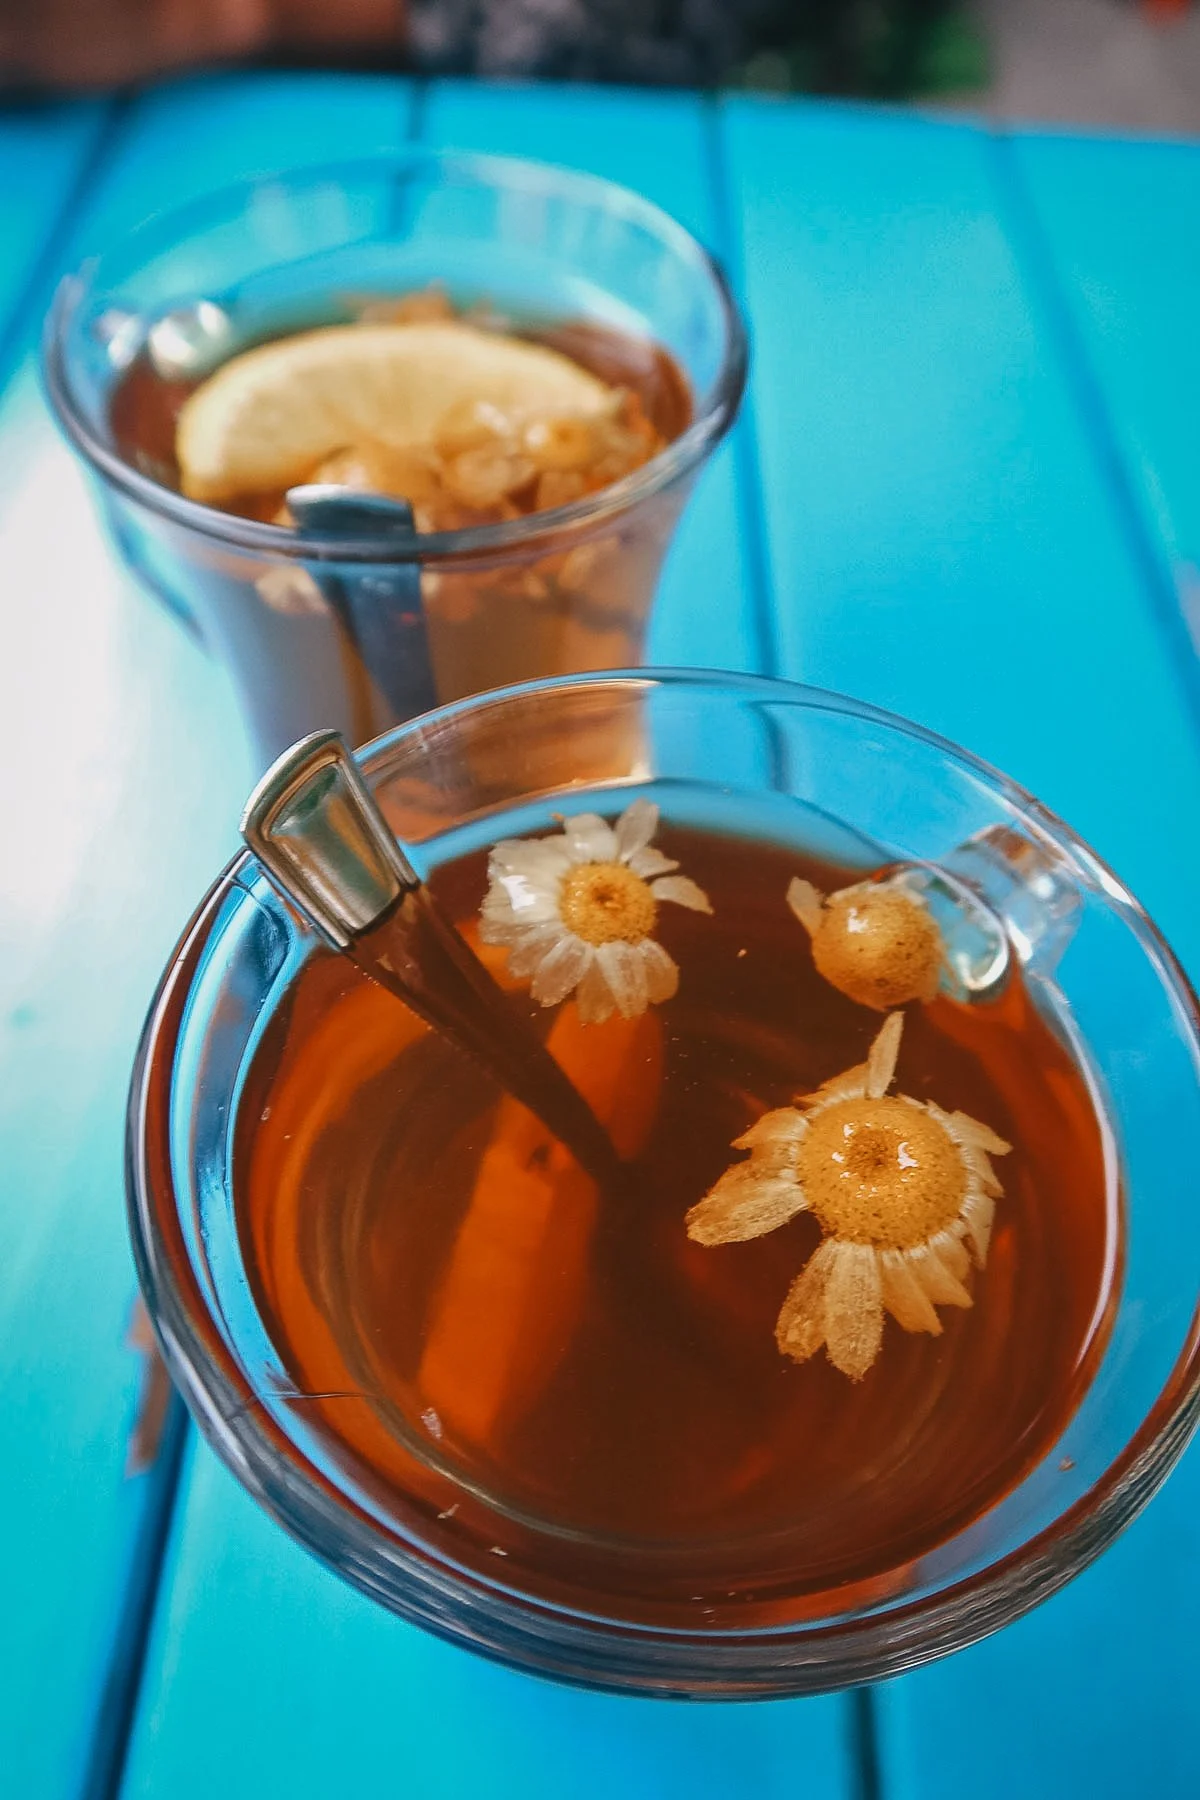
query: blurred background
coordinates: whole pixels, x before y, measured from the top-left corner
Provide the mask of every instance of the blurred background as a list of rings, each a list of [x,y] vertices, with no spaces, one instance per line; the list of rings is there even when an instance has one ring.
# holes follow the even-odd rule
[[[406,68],[432,73],[466,73],[847,95],[994,111],[998,116],[1187,133],[1200,131],[1200,7],[1188,0],[335,0],[25,0],[0,0],[0,80],[9,97],[131,82],[184,69],[239,64]]]

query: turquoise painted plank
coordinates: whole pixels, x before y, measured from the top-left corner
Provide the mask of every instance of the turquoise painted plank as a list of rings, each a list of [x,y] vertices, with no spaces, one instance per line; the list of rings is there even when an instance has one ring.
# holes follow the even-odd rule
[[[163,1497],[153,1475],[129,1475],[125,1458],[143,1377],[142,1358],[125,1341],[135,1289],[123,1213],[123,1116],[128,1075],[141,1018],[164,960],[195,901],[230,850],[251,767],[225,676],[153,604],[114,569],[74,462],[49,423],[28,354],[0,403],[0,714],[13,741],[34,747],[36,778],[8,791],[0,899],[0,1467],[7,1471],[0,1503],[0,1789],[40,1800],[67,1800],[88,1790],[107,1679],[124,1653],[130,1580]],[[407,130],[407,97],[397,84],[291,79],[189,85],[137,102],[63,258],[194,187],[296,158],[401,143]],[[49,289],[50,269],[23,333],[26,350]]]
[[[24,1562],[28,1548],[23,1532],[27,1442],[19,1414],[46,1404],[48,1384],[44,1370],[31,1384],[24,1363],[33,1354],[46,1351],[46,1339],[28,1332],[15,1290],[20,1270],[9,1258],[23,1237],[21,1213],[29,1198],[25,1183],[31,1161],[59,1150],[53,1126],[42,1145],[36,1115],[28,1149],[17,1144],[12,1128],[15,1120],[24,1134],[19,1073],[27,1035],[36,1034],[36,1017],[12,985],[29,948],[26,932],[12,933],[8,897],[13,884],[11,852],[20,843],[7,849],[0,893],[0,1166],[0,1374],[6,1401],[0,1412],[0,1466],[11,1472],[0,1508],[0,1566]],[[102,101],[8,109],[0,119],[0,376],[8,374],[16,346],[34,323],[39,283],[100,140],[110,108]],[[0,1690],[0,1765],[16,1777],[19,1790],[56,1796],[73,1786],[87,1753],[94,1687],[104,1674],[107,1644],[98,1656],[96,1642],[76,1639],[62,1646],[36,1642],[32,1667],[26,1656],[26,1619],[19,1603],[24,1583],[4,1579],[6,1603],[0,1623],[0,1664],[6,1675]],[[0,666],[0,707],[17,730],[22,720],[5,706],[9,684],[26,675],[21,665],[26,633],[9,631]],[[58,1689],[56,1742],[36,1744],[26,1729],[26,1714]],[[56,1480],[70,1479],[70,1465],[53,1470]],[[20,563],[8,560],[9,576],[20,578]],[[44,1420],[36,1428],[38,1437],[46,1437]],[[6,493],[0,514],[11,504]]]
[[[123,1115],[128,1076],[142,1015],[161,966],[197,894],[230,848],[230,821],[248,776],[240,729],[224,680],[155,606],[130,590],[111,566],[80,477],[51,429],[28,369],[0,404],[0,550],[7,575],[0,596],[0,713],[13,742],[31,747],[30,781],[8,784],[0,920],[0,1466],[7,1472],[0,1503],[0,1763],[5,1791],[55,1800],[82,1793],[107,1672],[121,1641],[127,1585],[159,1496],[152,1475],[130,1475],[125,1461],[145,1370],[127,1337],[135,1291],[123,1212]]]
[[[419,1794],[421,1799],[590,1800],[625,1792],[632,1800],[755,1794],[841,1800],[853,1791],[852,1712],[843,1700],[813,1701],[764,1708],[678,1707],[575,1693],[495,1668],[391,1619],[313,1564],[253,1507],[203,1448],[197,1450],[167,1562],[123,1800],[168,1793],[176,1800],[207,1794],[216,1780],[230,1800],[285,1788],[296,1800],[358,1790]],[[576,165],[625,180],[654,170],[654,195],[699,228],[711,217],[698,104],[667,97],[451,88],[434,88],[425,117],[426,140],[559,159],[564,140]],[[704,606],[685,612],[688,590],[675,589],[676,654],[690,661],[749,657],[749,627],[719,608],[744,579],[736,551],[737,517],[730,471],[715,490],[724,526],[690,576]]]
[[[770,557],[783,671],[893,708],[943,732],[1006,769],[1079,828],[1122,874],[1200,971],[1200,927],[1192,901],[1200,871],[1200,847],[1178,820],[1200,816],[1200,771],[1182,671],[1156,627],[1137,552],[1112,501],[1102,451],[1090,434],[1009,231],[991,141],[975,128],[862,109],[735,101],[726,109],[725,128],[742,235],[745,289],[759,348],[754,385]]]
[[[1193,905],[1200,869],[1195,833],[1180,824],[1200,816],[1200,767],[1185,670],[1161,631],[1139,531],[1114,496],[1110,458],[1081,395],[993,144],[971,128],[846,110],[746,103],[730,105],[725,126],[742,226],[745,283],[759,344],[758,412],[769,546],[786,671],[893,707],[957,738],[1017,775],[1085,832],[1155,911],[1194,971],[1200,970],[1200,925]],[[1200,1601],[1200,1458],[1193,1452],[1143,1519],[1093,1571],[1027,1620],[974,1651],[889,1686],[882,1697],[880,1745],[888,1800],[1084,1793],[1106,1800],[1138,1788],[1175,1796],[1200,1790],[1192,1674],[1193,1621]],[[1160,347],[1164,363],[1200,314],[1200,281],[1190,277]]]
[[[396,148],[407,140],[411,106],[411,89],[399,78],[331,75],[313,73],[187,79],[140,95],[86,219],[81,245],[90,249],[151,213],[187,202],[226,184],[304,164],[339,160]]]
[[[1149,1509],[1092,1569],[1032,1615],[981,1645],[880,1689],[879,1744],[886,1773],[885,1800],[1037,1800],[1077,1795],[1092,1800],[1122,1800],[1134,1793],[1162,1800],[1191,1800],[1200,1790],[1200,1750],[1197,1746],[1194,1662],[1195,1624],[1200,1593],[1200,1469],[1194,1449]]]
[[[257,1510],[205,1447],[198,1445],[168,1562],[168,1576],[122,1800],[188,1800],[217,1791],[228,1800],[366,1794],[440,1800],[683,1800],[754,1795],[757,1800],[815,1800],[852,1791],[843,1712],[820,1702],[778,1703],[760,1707],[630,1701],[572,1690],[507,1671],[403,1624],[324,1573]]]
[[[528,156],[585,170],[644,193],[724,258],[719,197],[714,191],[710,123],[703,103],[697,96],[604,89],[448,83],[432,86],[423,115],[424,141],[467,150]],[[759,607],[739,506],[749,504],[749,496],[739,496],[736,448],[731,442],[719,451],[699,481],[664,568],[648,649],[649,659],[663,665],[756,668],[763,662]]]
[[[8,347],[11,331],[36,271],[97,145],[110,109],[105,101],[82,102],[11,109],[0,114],[0,346]]]
[[[1052,278],[1057,282],[1080,342],[1083,378],[1092,384],[1101,427],[1109,432],[1140,507],[1163,552],[1165,580],[1200,650],[1200,484],[1196,471],[1196,419],[1200,409],[1200,333],[1196,328],[1197,296],[1200,291],[1200,145],[1022,134],[1011,139],[1011,158],[1033,210]]]
[[[582,170],[633,189],[664,209],[710,247],[717,247],[718,226],[704,104],[696,94],[570,85],[442,81],[430,85],[422,114],[422,138],[427,142],[471,151],[529,157]]]

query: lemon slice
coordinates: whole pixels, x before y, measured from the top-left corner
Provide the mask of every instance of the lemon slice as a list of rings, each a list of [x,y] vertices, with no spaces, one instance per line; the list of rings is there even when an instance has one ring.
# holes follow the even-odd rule
[[[348,445],[370,438],[401,449],[432,443],[444,416],[464,401],[483,401],[514,415],[588,416],[603,412],[611,397],[608,387],[565,356],[544,347],[451,321],[328,327],[258,347],[230,360],[188,397],[177,420],[176,449],[185,494],[212,503],[247,494],[280,490],[304,479],[317,462]]]

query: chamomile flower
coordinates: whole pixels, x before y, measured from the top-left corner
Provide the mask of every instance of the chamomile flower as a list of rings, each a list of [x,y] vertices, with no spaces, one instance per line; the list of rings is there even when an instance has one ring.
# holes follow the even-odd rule
[[[709,914],[712,908],[696,882],[676,873],[679,865],[652,846],[659,808],[639,797],[610,825],[596,814],[586,813],[563,819],[560,833],[537,839],[500,841],[490,853],[488,890],[481,911],[481,937],[485,943],[509,946],[508,971],[516,980],[529,979],[533,999],[549,1007],[574,994],[582,1021],[599,1024],[618,1011],[628,1019],[675,995],[680,973],[672,958],[653,937],[660,905],[667,902]]]
[[[913,1000],[931,1000],[938,991],[946,957],[942,937],[924,902],[911,888],[895,880],[857,883],[825,897],[807,880],[793,878],[786,893],[789,906],[811,936],[815,969],[834,987],[856,1002],[884,1012]]]
[[[855,1381],[865,1375],[879,1354],[886,1311],[908,1332],[942,1333],[937,1306],[971,1307],[968,1270],[985,1266],[997,1196],[1003,1192],[989,1159],[1011,1147],[978,1120],[902,1094],[888,1095],[899,1050],[904,1016],[892,1013],[871,1045],[867,1063],[834,1078],[795,1105],[768,1112],[735,1143],[751,1157],[728,1170],[687,1216],[688,1234],[702,1245],[718,1245],[765,1235],[804,1210],[813,1213],[826,1235],[786,1296],[775,1330],[779,1349],[798,1362],[809,1358],[824,1344],[832,1364]]]

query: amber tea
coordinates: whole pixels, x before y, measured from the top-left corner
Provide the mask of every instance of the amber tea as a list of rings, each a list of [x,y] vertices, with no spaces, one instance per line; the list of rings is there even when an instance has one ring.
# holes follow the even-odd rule
[[[583,319],[516,321],[455,304],[438,288],[342,306],[306,329],[248,344],[202,379],[155,352],[155,331],[117,386],[109,410],[114,443],[126,460],[160,483],[234,515],[291,528],[287,489],[313,482],[407,501],[422,536],[519,521],[593,497],[644,467],[687,428],[694,408],[685,376],[664,347]],[[434,685],[425,706],[533,676],[637,663],[660,562],[685,495],[672,487],[601,529],[549,532],[526,550],[424,566],[419,591]],[[343,618],[342,643],[276,644],[276,660],[347,657],[349,697],[365,686],[352,734],[360,742],[407,709],[379,707],[369,683],[388,687],[387,661],[400,653],[379,630],[368,642]],[[329,599],[311,579],[282,567],[256,583],[262,606],[302,620]],[[235,660],[253,657],[264,687],[280,676],[264,662],[264,623],[233,619],[226,607],[220,629],[236,633]],[[390,603],[373,588],[362,604],[377,612]]]
[[[806,1598],[838,1586],[846,1606],[903,1591],[913,1562],[985,1513],[1057,1443],[1104,1350],[1120,1259],[1118,1202],[1092,1089],[1060,1022],[1014,969],[992,995],[955,998],[938,924],[913,888],[811,842],[757,839],[665,818],[644,798],[609,818],[577,814],[487,848],[461,848],[430,871],[432,891],[585,1098],[625,1162],[627,1179],[601,1189],[537,1120],[474,1063],[332,952],[310,957],[259,1044],[240,1103],[234,1182],[245,1261],[263,1319],[305,1413],[370,1508],[435,1537],[448,1557],[490,1555],[532,1591],[590,1587],[599,1608],[649,1622],[688,1607],[705,1628],[803,1616]]]
[[[110,414],[115,444],[128,461],[153,478],[231,513],[288,526],[286,488],[301,481],[330,481],[412,500],[419,529],[427,533],[495,522],[570,503],[628,474],[678,436],[690,421],[692,406],[686,378],[664,347],[584,319],[519,324],[479,308],[459,308],[437,287],[392,299],[379,297],[282,335],[257,336],[210,373],[182,370],[156,350],[154,329],[112,394]],[[276,411],[268,431],[254,413],[268,404]]]

